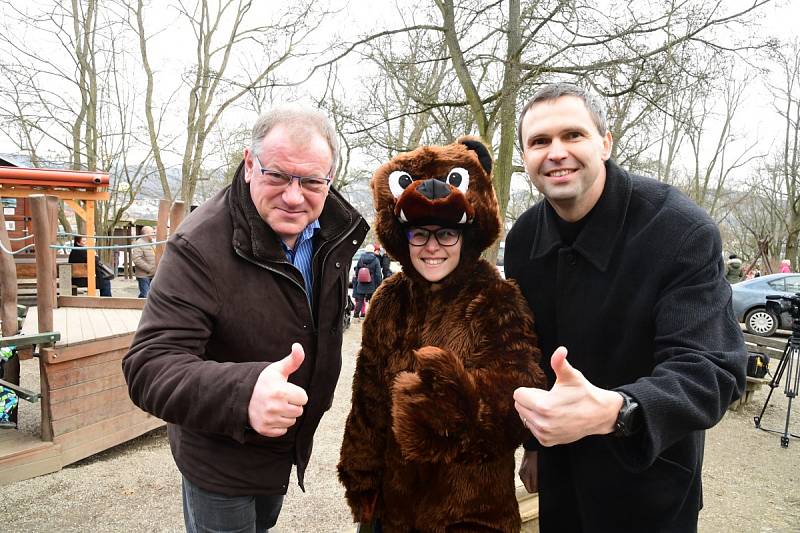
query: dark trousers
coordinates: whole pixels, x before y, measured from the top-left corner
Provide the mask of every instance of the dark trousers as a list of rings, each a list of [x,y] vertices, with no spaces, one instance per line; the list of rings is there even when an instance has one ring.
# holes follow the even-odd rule
[[[366,303],[370,301],[373,293],[369,293],[364,295],[354,295],[355,300],[355,304],[354,317],[365,317],[366,311]]]
[[[111,288],[111,284],[110,280],[102,279],[97,280],[98,289],[101,297],[111,297],[112,295]]]
[[[111,281],[97,276],[95,283],[96,288],[99,293],[99,296],[104,297],[112,297]],[[75,287],[85,288],[88,286],[86,278],[73,278],[73,294],[77,294]]]
[[[229,496],[208,491],[199,487],[184,477],[182,482],[183,508],[186,531],[190,533],[212,533],[222,531],[229,533],[264,533],[276,524],[282,505],[284,495],[260,496]]]

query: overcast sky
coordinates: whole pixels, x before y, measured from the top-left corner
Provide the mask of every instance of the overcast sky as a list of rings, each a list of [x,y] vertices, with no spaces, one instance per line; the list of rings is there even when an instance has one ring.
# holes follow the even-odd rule
[[[175,35],[175,28],[181,27],[175,10],[162,7],[160,12],[155,11],[162,3],[154,1],[148,15],[148,31],[153,32],[160,26],[164,31],[153,38],[150,49],[152,56],[151,61],[157,68],[157,88],[163,92],[172,92],[178,87],[178,78],[173,74],[181,72],[191,60],[194,52],[189,44],[193,39],[182,39]],[[401,23],[397,18],[392,2],[375,0],[331,0],[331,5],[341,11],[317,31],[319,41],[324,42],[331,38],[332,32],[340,32],[351,39],[361,33],[380,27],[398,27]],[[764,148],[771,146],[780,134],[781,123],[774,111],[771,98],[762,83],[754,82],[747,89],[745,109],[735,128],[749,139],[758,140]],[[764,36],[772,35],[785,39],[795,36],[800,19],[800,1],[783,0],[764,10],[761,18]],[[348,60],[342,71],[344,76],[353,87],[354,94],[360,89],[356,77],[361,67],[354,58]],[[270,9],[281,8],[282,3],[256,2],[252,17],[264,17]],[[252,116],[232,109],[226,113],[226,121],[232,124],[251,122]],[[179,124],[185,122],[185,96],[181,96],[170,119]],[[0,152],[14,152],[13,145],[0,135]],[[749,0],[725,0],[732,4],[741,3]],[[30,43],[42,46],[41,42],[29,38]],[[315,92],[314,87],[303,87],[304,91]],[[407,1],[403,4],[414,6],[417,2]],[[136,44],[132,42],[132,49],[136,51]],[[34,1],[25,5],[35,5]]]

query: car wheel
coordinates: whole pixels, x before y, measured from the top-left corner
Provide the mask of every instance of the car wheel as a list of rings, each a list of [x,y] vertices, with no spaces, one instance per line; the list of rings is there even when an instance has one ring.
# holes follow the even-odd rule
[[[749,311],[745,318],[745,325],[747,330],[753,334],[763,336],[772,336],[778,328],[778,318],[771,312],[763,308],[757,308]]]

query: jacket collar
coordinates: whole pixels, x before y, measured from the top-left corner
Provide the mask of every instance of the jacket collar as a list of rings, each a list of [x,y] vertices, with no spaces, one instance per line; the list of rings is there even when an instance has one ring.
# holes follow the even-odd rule
[[[597,203],[587,216],[589,218],[572,247],[599,270],[603,272],[607,269],[614,247],[622,232],[632,192],[632,182],[629,174],[610,160],[606,162],[606,179],[603,192]],[[542,208],[539,212],[530,258],[535,259],[542,258],[563,245],[556,223],[557,214],[548,201],[544,199]]]
[[[281,245],[281,240],[269,225],[265,223],[259,214],[251,198],[248,184],[244,181],[244,161],[239,165],[233,180],[229,197],[229,205],[234,228],[233,235],[233,244],[234,248],[258,260],[274,262],[286,262],[286,256]],[[320,227],[315,236],[315,251],[321,243],[335,239],[357,224],[362,217],[351,207],[338,191],[331,186],[319,219]]]

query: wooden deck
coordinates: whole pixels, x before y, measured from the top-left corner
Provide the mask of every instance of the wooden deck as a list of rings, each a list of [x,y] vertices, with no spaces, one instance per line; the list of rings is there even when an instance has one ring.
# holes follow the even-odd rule
[[[127,352],[138,324],[144,301],[135,299],[71,297],[59,297],[59,307],[53,310],[53,329],[61,334],[61,340],[51,349],[41,349],[38,362],[39,376],[38,388],[41,392],[41,436],[14,430],[0,430],[0,485],[56,471],[64,466],[121,443],[163,425],[162,421],[140,410],[130,401],[121,368],[121,360]],[[36,308],[30,308],[22,328],[22,334],[38,333],[38,315]],[[37,367],[27,366],[33,372]]]
[[[61,333],[61,339],[55,348],[62,348],[88,342],[130,334],[136,331],[141,314],[141,309],[106,308],[60,307],[53,310],[53,330]],[[36,307],[30,307],[22,327],[21,334],[30,334],[38,332],[38,315]]]

